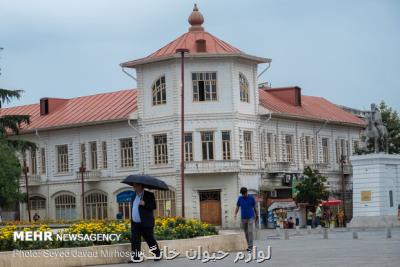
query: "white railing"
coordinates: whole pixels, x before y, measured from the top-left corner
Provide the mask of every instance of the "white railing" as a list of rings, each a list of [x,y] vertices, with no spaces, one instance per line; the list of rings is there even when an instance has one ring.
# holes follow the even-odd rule
[[[28,180],[28,186],[33,185],[39,185],[41,182],[41,176],[38,174],[27,174]],[[22,173],[19,181],[21,186],[22,185],[26,185],[26,181],[24,173],[23,175]]]
[[[304,168],[309,167],[314,170],[317,170],[321,172],[321,171],[323,172],[329,170],[330,168],[329,164],[325,163],[306,163],[305,165],[304,163]]]
[[[282,173],[294,171],[296,170],[296,167],[294,163],[292,162],[266,162],[265,164],[265,168],[267,172],[272,173]]]
[[[88,170],[83,173],[83,177],[85,181],[95,180],[99,179],[103,177],[101,170]],[[78,179],[82,179],[82,175],[81,172],[76,172],[76,178]]]
[[[210,161],[197,161],[185,162],[185,173],[189,174],[206,173],[218,173],[238,172],[239,170],[239,161],[237,160],[212,160]]]

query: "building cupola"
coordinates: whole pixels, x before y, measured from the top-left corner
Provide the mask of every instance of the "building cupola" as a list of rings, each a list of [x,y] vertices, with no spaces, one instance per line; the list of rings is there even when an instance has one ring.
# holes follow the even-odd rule
[[[199,10],[196,3],[194,6],[193,10],[188,19],[188,21],[191,26],[189,29],[189,31],[204,31],[204,29],[202,26],[203,22],[204,24],[204,20],[203,16]]]

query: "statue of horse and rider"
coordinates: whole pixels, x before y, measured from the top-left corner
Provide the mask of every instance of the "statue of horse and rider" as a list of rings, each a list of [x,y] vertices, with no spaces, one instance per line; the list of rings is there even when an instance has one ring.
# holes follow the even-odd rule
[[[365,131],[365,135],[367,138],[364,145],[364,149],[367,149],[368,145],[372,143],[374,147],[374,152],[376,153],[388,151],[388,132],[386,128],[383,123],[380,111],[375,104],[371,104],[371,111],[368,116],[368,124]]]

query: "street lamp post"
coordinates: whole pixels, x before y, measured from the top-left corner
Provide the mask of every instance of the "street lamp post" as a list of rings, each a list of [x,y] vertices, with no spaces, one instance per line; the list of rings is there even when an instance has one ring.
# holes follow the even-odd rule
[[[184,167],[185,162],[184,153],[184,137],[185,139],[184,132],[184,57],[185,53],[189,53],[189,49],[184,48],[176,49],[176,53],[180,53],[181,57],[181,164],[180,169],[181,183],[182,205],[182,217],[186,216],[185,215],[184,192],[185,194],[184,187]]]
[[[26,159],[24,156],[23,163],[23,169],[22,169],[24,174],[25,180],[26,192],[26,196],[27,206],[29,222],[31,222],[31,208],[29,198],[29,189],[28,176],[27,174],[29,170],[29,166],[28,168],[26,161]]]
[[[86,170],[86,169],[83,164],[83,162],[82,161],[80,168],[79,167],[79,172],[81,176],[81,195],[82,211],[82,218],[84,221],[85,217],[85,209],[84,192],[84,174]]]
[[[346,210],[345,193],[345,181],[344,168],[344,164],[346,160],[346,156],[345,155],[341,155],[340,159],[341,175],[341,179],[342,195],[343,211],[345,220],[346,222]]]

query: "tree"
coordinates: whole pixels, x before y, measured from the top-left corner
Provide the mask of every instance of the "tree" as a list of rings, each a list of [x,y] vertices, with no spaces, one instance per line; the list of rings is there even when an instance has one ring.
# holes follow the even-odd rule
[[[388,136],[386,140],[389,154],[400,154],[400,118],[398,112],[393,109],[393,108],[388,106],[384,101],[381,101],[378,108],[381,113],[382,121],[388,132]],[[358,154],[365,154],[374,153],[374,144],[373,140],[369,140],[366,147],[361,149],[357,149],[356,152]],[[365,142],[367,136],[362,136],[362,140]]]
[[[297,203],[307,203],[315,207],[319,204],[321,200],[328,200],[329,193],[324,186],[324,182],[326,182],[326,177],[321,175],[317,170],[314,170],[309,167],[306,167],[303,173],[305,177],[303,180],[296,185],[297,195],[296,193],[295,199]]]
[[[386,104],[383,100],[379,105],[379,109],[381,112],[382,120],[387,129],[388,133],[388,153],[391,154],[400,154],[400,118],[398,112],[394,110],[390,107],[386,105]]]
[[[0,140],[0,207],[8,207],[24,199],[24,194],[21,194],[18,189],[19,187],[19,179],[21,172],[21,167],[13,149],[4,141]]]
[[[22,123],[28,124],[30,123],[30,119],[29,115],[1,115],[1,109],[4,103],[10,103],[12,99],[20,99],[23,92],[22,90],[11,90],[0,88],[0,207],[6,207],[12,205],[23,199],[23,195],[19,191],[19,179],[21,172],[21,168],[16,153],[20,152],[25,155],[26,150],[36,149],[36,145],[31,142],[14,138],[9,138],[10,135],[18,135]]]

